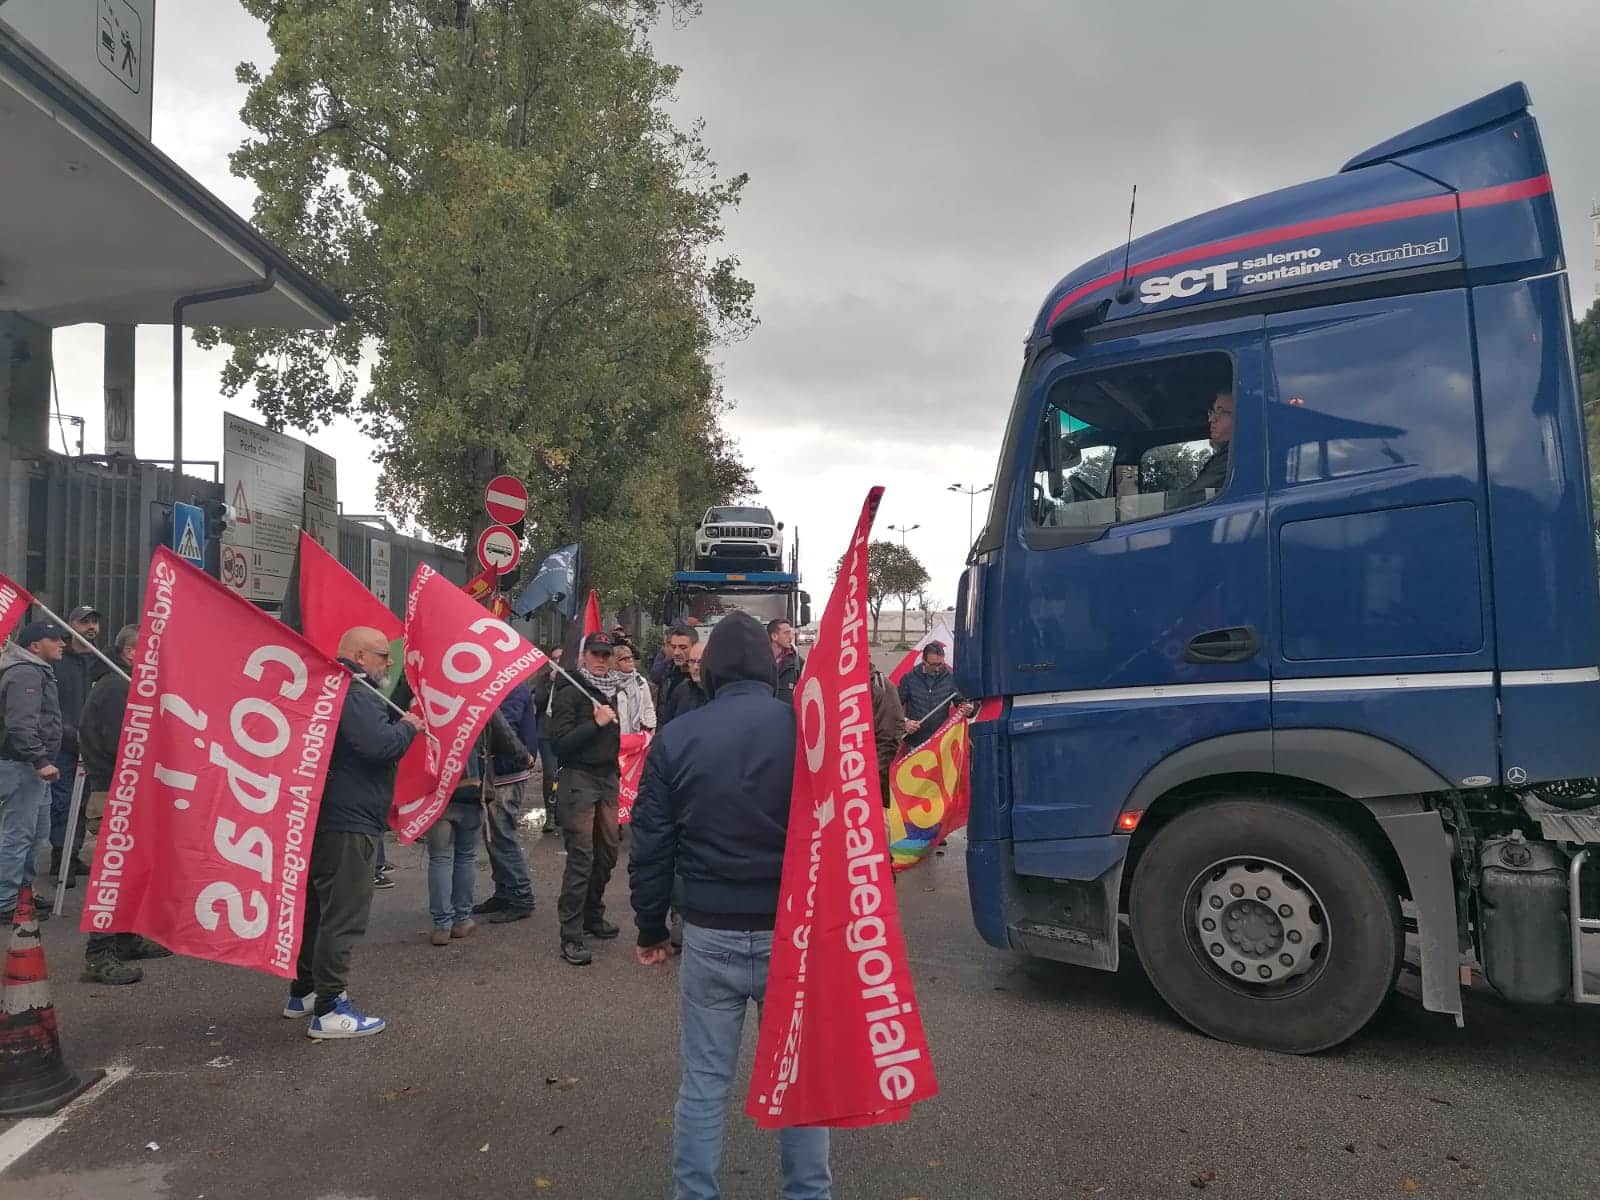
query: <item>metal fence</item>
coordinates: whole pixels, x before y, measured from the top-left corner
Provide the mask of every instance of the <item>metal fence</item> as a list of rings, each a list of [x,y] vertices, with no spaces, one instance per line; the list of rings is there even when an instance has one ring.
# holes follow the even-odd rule
[[[63,617],[76,605],[91,604],[104,615],[107,634],[138,619],[150,556],[170,536],[171,506],[175,499],[196,504],[225,498],[222,484],[173,472],[148,463],[85,460],[52,454],[13,462],[27,468],[27,531],[20,583]],[[374,538],[390,543],[390,607],[402,616],[407,592],[416,565],[425,562],[458,584],[467,581],[467,563],[462,551],[400,534],[384,523],[378,525],[341,517],[339,523],[339,560],[365,584],[371,586],[371,545]]]
[[[172,501],[221,500],[221,484],[175,473],[146,463],[100,463],[51,455],[29,461],[27,534],[23,585],[64,618],[72,607],[88,603],[104,614],[107,631],[137,620],[150,555],[165,538]]]

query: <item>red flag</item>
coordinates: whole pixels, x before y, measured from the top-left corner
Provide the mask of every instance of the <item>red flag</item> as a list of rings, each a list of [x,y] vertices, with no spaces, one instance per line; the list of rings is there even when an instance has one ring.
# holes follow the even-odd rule
[[[340,640],[349,629],[362,626],[378,629],[390,643],[402,638],[403,628],[400,620],[331,554],[306,532],[301,531],[299,546],[298,596],[301,631],[308,641],[329,657],[336,657]]]
[[[496,593],[488,607],[492,615],[497,619],[503,621],[508,621],[512,614],[512,610],[509,599],[501,593]]]
[[[652,738],[649,732],[622,735],[619,757],[619,805],[618,820],[619,826],[628,824],[631,820],[631,811],[637,800],[644,766]]]
[[[938,640],[946,647],[946,652],[948,656],[954,640],[947,627],[942,624],[930,627],[912,650],[907,652],[901,661],[893,668],[888,677],[891,684],[897,686],[906,675],[916,667],[923,648],[930,642]],[[948,660],[953,666],[953,655]]]
[[[81,929],[90,932],[137,932],[194,957],[292,976],[299,944],[311,846],[330,755],[350,675],[296,633],[162,547],[152,559],[112,788],[88,883]]]
[[[583,634],[584,638],[602,631],[602,623],[599,602],[596,590],[590,590],[584,613]]]
[[[872,1125],[905,1119],[912,1104],[935,1096],[937,1089],[905,952],[892,876],[874,751],[867,616],[867,553],[869,536],[882,489],[870,490],[797,690],[799,734],[784,866],[765,1003],[746,1111],[762,1128]]]
[[[34,600],[30,593],[5,575],[0,574],[0,642],[4,641],[18,624]]]
[[[425,721],[424,736],[416,740],[399,764],[389,822],[406,844],[423,834],[444,810],[467,765],[478,735],[509,692],[546,662],[546,656],[505,623],[488,614],[460,588],[426,565],[417,567],[407,603],[405,671],[414,694],[413,708]]]
[[[461,589],[473,600],[480,602],[496,591],[497,587],[498,574],[492,569],[487,569],[468,581]]]

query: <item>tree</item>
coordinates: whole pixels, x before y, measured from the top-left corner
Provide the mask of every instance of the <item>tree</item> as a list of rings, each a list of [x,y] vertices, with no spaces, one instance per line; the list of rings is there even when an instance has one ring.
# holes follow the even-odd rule
[[[1202,441],[1174,444],[1155,448],[1145,454],[1140,464],[1140,493],[1147,494],[1177,491],[1193,483],[1203,465],[1213,452],[1209,444]]]
[[[741,336],[753,325],[752,286],[738,275],[737,259],[713,257],[725,209],[737,203],[745,176],[720,181],[697,127],[677,129],[664,111],[679,72],[655,59],[647,34],[662,8],[658,0],[240,0],[268,29],[277,57],[270,71],[239,67],[250,90],[242,115],[253,136],[232,157],[233,172],[257,184],[256,223],[350,300],[354,317],[336,332],[237,331],[203,336],[233,346],[223,388],[231,396],[249,388],[271,424],[313,429],[336,415],[350,415],[380,444],[380,501],[441,537],[470,539],[488,522],[480,507],[483,484],[502,471],[529,483],[529,535],[541,548],[582,540],[586,581],[614,604],[649,597],[668,581],[677,531],[701,508],[748,494],[750,477],[720,428],[727,405],[707,356],[718,340]]]
[[[867,602],[872,618],[872,641],[877,642],[882,607],[888,596],[900,596],[903,609],[908,596],[914,595],[929,582],[929,576],[915,556],[899,543],[885,540],[876,540],[869,543],[867,569],[869,594]],[[845,564],[848,551],[835,566],[833,574],[836,579]],[[902,619],[902,639],[905,631]]]
[[[1596,300],[1582,320],[1574,324],[1574,341],[1586,431],[1591,479],[1591,495],[1600,515],[1600,300]]]

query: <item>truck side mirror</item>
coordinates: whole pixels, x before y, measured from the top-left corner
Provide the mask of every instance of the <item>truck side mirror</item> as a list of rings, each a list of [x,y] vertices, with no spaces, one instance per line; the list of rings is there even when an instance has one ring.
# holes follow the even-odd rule
[[[1052,499],[1062,500],[1068,492],[1065,472],[1080,465],[1082,461],[1082,450],[1070,434],[1047,434],[1041,456],[1045,461],[1040,464],[1046,472],[1048,491]]]
[[[781,532],[784,528],[784,523],[780,521],[776,525],[776,529]]]

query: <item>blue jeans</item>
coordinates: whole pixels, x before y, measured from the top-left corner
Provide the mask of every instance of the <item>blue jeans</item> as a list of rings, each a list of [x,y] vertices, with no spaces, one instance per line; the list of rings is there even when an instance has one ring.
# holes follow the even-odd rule
[[[61,773],[57,779],[49,783],[50,813],[49,842],[53,850],[61,851],[66,843],[66,826],[76,774],[78,758],[76,753],[59,753],[53,761]],[[81,849],[84,838],[83,814],[80,810],[78,830],[73,840],[73,853]]]
[[[19,889],[33,882],[36,853],[48,843],[50,827],[49,783],[39,778],[32,765],[0,759],[0,912],[15,909]]]
[[[476,803],[461,804],[452,802],[425,835],[428,857],[428,885],[430,914],[434,927],[443,929],[469,920],[473,905],[473,889],[479,838],[483,822],[481,806]]]
[[[528,781],[524,780],[497,788],[497,799],[489,808],[489,858],[495,887],[494,894],[512,908],[531,909],[536,906],[530,871],[519,838],[520,822]]]
[[[718,1200],[720,1193],[716,1177],[721,1161],[727,1097],[736,1069],[747,1003],[754,999],[759,1009],[765,997],[773,933],[713,930],[686,924],[680,969],[682,1077],[675,1111],[673,1168],[675,1200]],[[790,1128],[780,1131],[783,1200],[829,1200],[831,1193],[828,1129]]]

